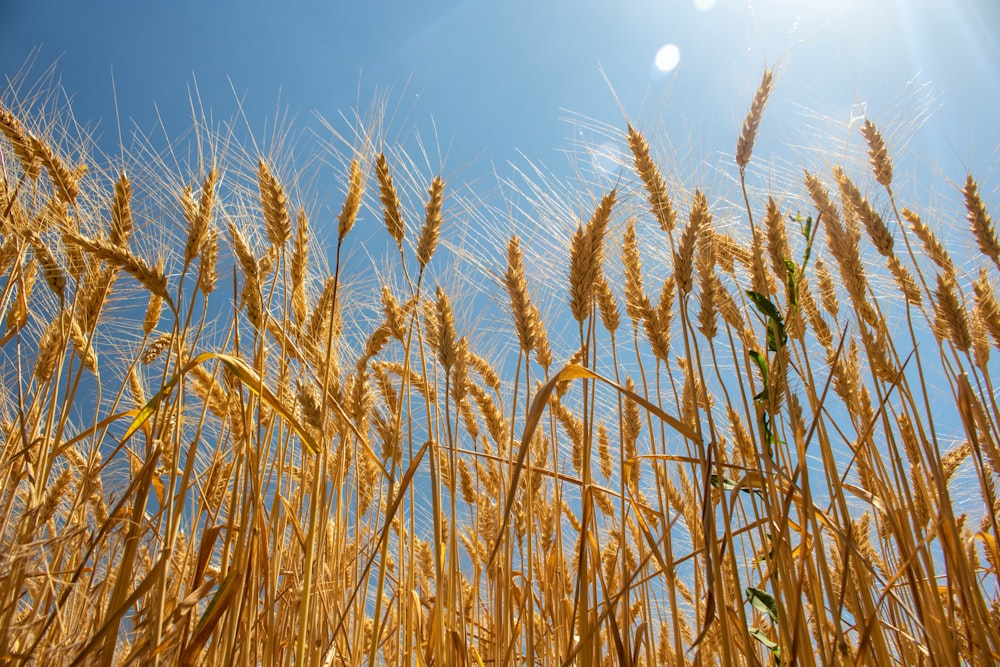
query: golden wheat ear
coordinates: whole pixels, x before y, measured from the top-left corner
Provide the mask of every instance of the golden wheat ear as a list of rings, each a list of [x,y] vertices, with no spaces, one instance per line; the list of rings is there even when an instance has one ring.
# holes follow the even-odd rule
[[[764,108],[771,91],[772,81],[772,71],[768,69],[764,72],[750,109],[746,117],[737,142],[736,155],[736,162],[742,175],[750,159]]]

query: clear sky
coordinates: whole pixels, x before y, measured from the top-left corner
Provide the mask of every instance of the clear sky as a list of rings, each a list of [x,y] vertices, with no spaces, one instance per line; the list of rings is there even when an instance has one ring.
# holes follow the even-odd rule
[[[234,117],[239,96],[252,129],[262,133],[280,109],[288,109],[302,127],[369,104],[374,90],[387,91],[405,121],[427,129],[434,122],[447,167],[473,173],[517,159],[517,151],[558,171],[564,162],[557,153],[577,130],[564,120],[571,113],[624,127],[623,111],[643,129],[665,132],[674,144],[693,143],[695,152],[709,161],[721,151],[729,155],[764,66],[777,66],[776,86],[761,133],[794,144],[797,135],[787,128],[804,124],[803,107],[845,125],[853,114],[868,113],[891,139],[894,122],[909,121],[926,107],[933,113],[919,134],[907,137],[919,160],[958,182],[967,168],[993,188],[1000,182],[995,169],[1000,133],[996,110],[1000,107],[1000,0],[523,0],[451,0],[339,2],[312,0],[258,2],[0,0],[0,69],[8,81],[33,57],[36,75],[54,63],[80,123],[98,126],[103,148],[112,154],[118,145],[113,84],[126,133],[131,123],[147,132],[157,124],[157,114],[175,137],[190,125],[189,94],[195,81],[204,105],[218,120]]]

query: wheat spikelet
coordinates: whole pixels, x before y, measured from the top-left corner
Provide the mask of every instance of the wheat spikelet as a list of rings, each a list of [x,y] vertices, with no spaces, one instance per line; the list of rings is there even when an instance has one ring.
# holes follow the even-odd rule
[[[259,271],[258,262],[255,255],[247,242],[246,238],[234,222],[230,221],[227,226],[232,242],[232,246],[235,254],[244,272],[248,277],[252,276],[256,278]]]
[[[528,291],[519,236],[514,235],[510,239],[507,246],[507,269],[504,277],[504,281],[511,304],[511,311],[514,321],[516,334],[522,351],[529,352],[535,348],[538,323],[535,319],[535,312]]]
[[[888,265],[897,285],[907,301],[910,305],[919,306],[922,302],[922,294],[913,277],[909,270],[905,267],[895,254],[889,256]]]
[[[487,392],[478,385],[473,383],[468,386],[468,393],[472,396],[482,415],[487,427],[487,431],[493,442],[501,452],[506,450],[510,436],[507,422],[502,412]]]
[[[376,161],[376,174],[380,189],[380,197],[384,211],[384,218],[388,231],[397,244],[401,253],[405,227],[402,216],[398,193],[389,170],[389,166],[384,153],[380,153]]]
[[[383,323],[374,329],[367,339],[365,343],[364,351],[361,359],[359,360],[358,365],[360,367],[379,354],[391,337],[391,332],[387,326]]]
[[[690,213],[689,223],[682,237],[677,251],[674,256],[674,268],[676,284],[682,296],[688,294],[693,287],[692,276],[695,247],[701,228],[708,225],[711,220],[707,200],[701,190],[696,190]]]
[[[265,230],[271,245],[279,248],[285,246],[291,235],[291,223],[289,211],[289,204],[286,192],[263,159],[259,159],[257,168],[258,186],[265,225]]]
[[[38,157],[34,152],[32,138],[19,121],[9,110],[0,106],[0,130],[5,134],[12,145],[15,155],[21,164],[23,170],[30,180],[36,181],[41,172],[41,165]]]
[[[79,194],[78,183],[79,177],[68,169],[60,158],[56,156],[47,143],[37,137],[31,136],[33,152],[45,168],[53,185],[61,200],[68,205],[72,205]]]
[[[148,344],[142,356],[142,364],[147,365],[153,363],[159,357],[162,352],[168,348],[172,340],[172,334],[164,334],[159,337]]]
[[[644,136],[628,124],[628,142],[633,156],[635,167],[643,181],[651,207],[651,211],[665,233],[669,233],[673,230],[676,220],[676,216],[666,190],[666,186],[657,166],[650,156],[649,146]]]
[[[161,297],[169,301],[168,287],[166,277],[162,270],[159,266],[155,268],[151,267],[143,260],[128,249],[115,246],[102,239],[90,238],[75,234],[71,236],[72,242],[101,259],[126,271],[139,281],[152,294]]]
[[[118,275],[118,268],[106,266],[97,271],[92,271],[87,274],[87,278],[83,288],[82,306],[80,310],[80,324],[87,333],[92,332],[97,325],[98,318]]]
[[[937,281],[935,307],[938,331],[947,333],[947,337],[961,352],[968,352],[972,344],[967,315],[958,298],[954,278],[947,274],[938,274]]]
[[[305,323],[307,316],[307,306],[305,288],[305,280],[308,263],[309,223],[304,209],[300,209],[297,218],[290,273],[292,284],[292,305],[293,315],[296,325],[301,326]]]
[[[604,196],[587,225],[578,227],[571,245],[570,272],[570,305],[574,318],[581,322],[589,315],[592,307],[603,256],[603,242],[611,212],[616,199],[616,191],[612,190]]]
[[[956,271],[950,256],[931,229],[923,223],[919,215],[911,210],[903,208],[900,213],[906,221],[910,223],[911,228],[921,241],[929,257],[948,274],[955,275]]]
[[[874,174],[877,182],[887,189],[891,188],[892,176],[892,165],[882,135],[870,120],[866,119],[861,129],[863,135],[869,147],[869,155]]]
[[[469,360],[470,352],[467,338],[463,336],[458,339],[455,348],[455,359],[452,374],[452,397],[456,404],[462,403],[466,395],[469,382]]]
[[[353,226],[361,203],[364,186],[359,160],[355,159],[351,161],[349,177],[348,190],[341,212],[338,218],[338,242],[342,242]]]
[[[63,297],[66,284],[66,279],[51,250],[42,241],[35,233],[29,233],[27,239],[33,251],[38,262],[42,267],[45,279],[50,288],[60,299]]]
[[[971,228],[981,252],[992,260],[1000,269],[1000,241],[993,226],[991,217],[986,210],[985,205],[979,194],[978,185],[971,175],[968,175],[963,190],[969,220]]]
[[[194,391],[208,406],[212,413],[221,419],[225,419],[227,412],[227,401],[225,392],[213,374],[208,371],[204,365],[199,364],[191,368],[188,376],[191,380]],[[137,368],[129,377],[133,398],[137,405],[141,407],[146,403]]]
[[[982,267],[978,279],[973,284],[975,307],[981,321],[993,340],[993,345],[1000,350],[1000,305],[994,293],[990,283],[987,270]]]
[[[821,260],[817,260],[816,265],[816,273],[819,284],[819,290],[822,304],[825,310],[836,319],[839,312],[839,302],[837,298],[835,284],[826,263]]]
[[[596,295],[600,314],[604,327],[612,334],[616,331],[620,324],[620,314],[615,297],[608,281],[603,271],[599,271],[597,278]]]
[[[39,385],[49,380],[53,374],[61,353],[65,334],[63,318],[56,318],[47,327],[39,340],[37,353],[33,374]]]
[[[206,297],[214,291],[217,281],[218,276],[216,268],[218,253],[218,232],[214,229],[210,229],[207,233],[201,251],[199,264],[198,287]]]
[[[400,305],[388,285],[382,285],[381,296],[385,318],[385,324],[390,331],[393,337],[403,343],[406,335],[406,315],[404,310]]]
[[[882,219],[865,198],[863,198],[854,183],[850,180],[839,166],[834,166],[834,172],[841,194],[845,208],[850,207],[863,223],[873,244],[880,254],[888,258],[893,253],[893,240],[892,236]]]
[[[817,209],[822,217],[827,238],[827,244],[837,261],[841,276],[853,305],[859,316],[873,327],[878,327],[878,317],[868,298],[867,278],[860,258],[858,246],[858,232],[851,226],[845,227],[841,225],[837,209],[831,200],[825,188],[818,178],[806,171],[806,185]]]
[[[89,371],[96,374],[97,360],[93,347],[76,319],[71,318],[69,331],[72,344],[77,355]]]
[[[470,352],[469,359],[470,366],[478,373],[487,386],[499,393],[501,382],[499,375],[486,359],[474,353]]]
[[[613,471],[609,437],[607,429],[603,422],[598,424],[598,455],[601,473],[605,480],[610,480]]]
[[[185,191],[187,196],[183,199],[185,206],[185,217],[188,222],[188,235],[185,246],[184,261],[184,266],[187,267],[193,259],[201,254],[210,224],[212,211],[215,199],[215,185],[217,178],[217,172],[213,167],[210,171],[203,184],[199,203],[195,206],[188,187]]]
[[[788,242],[785,222],[778,205],[773,198],[769,196],[765,220],[768,249],[772,265],[772,269],[782,283],[786,282],[787,268],[785,261],[791,258]]]
[[[969,315],[970,330],[973,344],[974,362],[986,373],[988,373],[988,364],[990,356],[990,336],[978,308],[973,308]]]
[[[699,300],[698,325],[699,330],[709,339],[714,338],[717,332],[716,307],[716,294],[719,290],[717,277],[715,271],[714,251],[711,243],[703,243],[700,247],[697,260],[700,287]]]
[[[637,328],[645,312],[649,307],[648,301],[643,288],[641,262],[635,230],[634,220],[630,218],[627,223],[622,250],[622,257],[625,273],[625,282],[626,312],[633,323],[633,327]]]
[[[163,302],[163,297],[154,294],[150,297],[144,317],[143,332],[145,336],[149,336],[155,329],[158,324],[161,314]],[[165,264],[161,258],[155,270],[162,273]]]
[[[672,319],[672,309],[675,290],[675,280],[673,276],[669,276],[664,282],[658,305],[654,310],[651,303],[646,302],[647,306],[643,315],[644,328],[652,350],[658,360],[669,363],[670,331]]]
[[[742,130],[738,139],[736,151],[736,162],[742,174],[751,157],[753,147],[764,108],[771,90],[772,78],[772,72],[768,69],[764,73],[760,84],[754,98],[749,112],[744,121]]]
[[[428,264],[436,248],[442,222],[442,206],[444,183],[439,176],[434,178],[428,192],[428,201],[426,207],[425,221],[417,247],[417,257],[419,265],[422,269]]]
[[[579,225],[571,241],[571,256],[569,280],[570,284],[570,305],[573,316],[578,322],[582,322],[589,314],[593,290],[593,281],[594,277],[590,243],[584,227]]]
[[[131,207],[131,185],[125,172],[123,171],[115,184],[111,210],[112,218],[110,232],[110,242],[118,246],[125,246],[131,234],[133,227]]]
[[[456,334],[454,326],[454,320],[447,295],[442,288],[438,286],[436,294],[436,306],[438,341],[438,353],[440,362],[447,372],[455,363],[457,351]]]

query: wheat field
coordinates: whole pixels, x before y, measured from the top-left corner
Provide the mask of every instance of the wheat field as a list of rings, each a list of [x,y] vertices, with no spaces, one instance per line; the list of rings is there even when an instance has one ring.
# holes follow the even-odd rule
[[[754,168],[753,150],[774,82],[766,70],[735,144],[728,194],[665,176],[676,170],[656,149],[659,137],[627,122],[615,131],[625,159],[613,181],[551,199],[541,178],[492,211],[371,129],[322,148],[340,179],[318,187],[280,146],[266,153],[208,126],[169,151],[100,156],[92,139],[41,99],[5,99],[0,114],[2,170],[0,241],[0,660],[5,664],[84,665],[174,664],[345,665],[988,665],[1000,663],[1000,408],[992,378],[1000,342],[1000,241],[975,175],[956,176],[959,206],[943,217],[897,195],[892,149],[873,118],[850,130],[865,159],[795,167],[789,188],[769,189]],[[566,236],[553,249],[486,219],[521,212],[556,221]],[[963,230],[957,244],[941,240],[952,225]]]

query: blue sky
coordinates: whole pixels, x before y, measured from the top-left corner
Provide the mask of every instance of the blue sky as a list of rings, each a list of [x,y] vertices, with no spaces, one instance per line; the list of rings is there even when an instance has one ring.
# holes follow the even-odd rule
[[[993,185],[1000,129],[995,120],[1000,100],[1000,4],[994,0],[863,0],[752,0],[551,0],[387,2],[191,2],[1,0],[0,5],[0,69],[9,81],[39,47],[32,71],[39,73],[54,62],[80,123],[97,126],[108,153],[117,147],[114,88],[123,124],[149,130],[161,119],[174,137],[190,126],[189,94],[195,80],[204,106],[219,120],[234,117],[239,96],[253,132],[262,133],[280,109],[288,109],[301,127],[315,124],[315,113],[332,119],[356,106],[367,108],[375,90],[387,91],[402,119],[427,131],[433,119],[447,167],[473,174],[517,159],[518,150],[558,171],[563,163],[558,154],[576,130],[564,120],[568,111],[623,127],[622,109],[644,129],[665,132],[674,144],[693,143],[699,156],[711,160],[718,150],[731,154],[740,124],[765,64],[780,70],[761,134],[794,143],[787,127],[802,123],[802,106],[844,123],[853,111],[865,110],[884,128],[896,117],[907,119],[915,85],[920,83],[934,113],[919,135],[907,137],[921,159],[957,182],[968,168]],[[653,63],[659,48],[676,44],[681,60],[671,72],[659,72]]]

